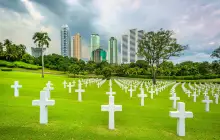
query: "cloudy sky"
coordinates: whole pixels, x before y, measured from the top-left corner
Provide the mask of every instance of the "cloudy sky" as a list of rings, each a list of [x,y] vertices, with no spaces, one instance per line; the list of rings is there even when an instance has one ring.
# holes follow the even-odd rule
[[[89,38],[92,33],[98,33],[101,38],[101,45],[107,48],[107,41],[111,36],[115,36],[119,41],[121,35],[132,28],[143,29],[146,31],[155,31],[161,28],[173,30],[179,43],[183,44],[187,44],[190,46],[189,50],[185,51],[185,55],[178,58],[173,59],[174,62],[181,62],[186,60],[199,61],[213,61],[210,57],[211,52],[220,45],[220,0],[0,0],[0,42],[7,38],[11,40],[15,43],[20,43],[24,44],[29,48],[34,46],[32,39],[33,34],[37,31],[47,31],[52,40],[49,52],[60,54],[60,28],[62,24],[68,24],[71,30],[71,34],[73,35],[78,32],[80,33],[83,39],[83,58],[87,59],[89,55],[88,51]]]

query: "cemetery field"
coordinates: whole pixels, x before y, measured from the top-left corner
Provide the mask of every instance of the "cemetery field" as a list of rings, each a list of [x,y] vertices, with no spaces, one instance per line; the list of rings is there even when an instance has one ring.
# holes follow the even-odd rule
[[[181,101],[185,102],[186,106],[186,111],[193,111],[193,118],[186,118],[186,137],[178,137],[176,133],[177,123],[177,119],[169,117],[169,111],[177,111],[172,108],[172,101],[169,100],[170,94],[170,90],[173,85],[170,86],[160,93],[154,99],[150,99],[148,94],[148,98],[145,98],[145,106],[140,106],[140,100],[137,96],[140,92],[138,87],[132,98],[129,97],[129,92],[125,93],[113,80],[112,90],[116,92],[115,99],[115,105],[122,105],[122,111],[115,112],[115,130],[108,130],[108,112],[101,112],[101,105],[105,105],[108,104],[108,95],[105,93],[109,91],[109,83],[107,80],[99,89],[95,83],[90,85],[86,88],[83,84],[82,88],[86,90],[82,95],[82,102],[77,102],[77,94],[73,91],[78,87],[76,86],[72,89],[73,93],[68,93],[68,88],[64,89],[62,82],[65,80],[69,82],[77,79],[71,79],[61,75],[45,74],[45,79],[41,78],[41,73],[15,72],[0,72],[0,140],[74,140],[220,140],[220,104],[210,104],[210,112],[205,112],[205,104],[201,102],[202,97],[198,97],[196,103],[193,102],[193,98],[188,98],[181,88],[181,84],[176,87],[177,96],[179,96]],[[39,122],[39,106],[32,106],[32,100],[40,99],[40,92],[49,80],[53,83],[54,90],[51,91],[51,99],[55,100],[55,106],[48,106],[48,125],[41,125]],[[19,97],[14,97],[14,93],[11,87],[16,79],[23,86],[19,90]],[[188,89],[188,83],[184,86]]]

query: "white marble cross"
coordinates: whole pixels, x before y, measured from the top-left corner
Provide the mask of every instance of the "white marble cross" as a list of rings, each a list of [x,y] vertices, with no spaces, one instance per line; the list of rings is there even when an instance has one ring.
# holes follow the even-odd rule
[[[218,104],[219,95],[217,94],[214,95],[215,99],[215,103]]]
[[[73,84],[72,86],[71,82],[69,82],[69,84],[67,86],[69,90],[69,93],[73,92],[72,91]]]
[[[21,84],[20,86],[18,81],[14,81],[14,85],[11,85],[11,88],[14,88],[14,96],[17,97],[19,96],[19,88],[22,88],[22,86]]]
[[[74,80],[72,81],[73,87],[75,87],[76,82]]]
[[[85,82],[85,87],[87,87],[88,83],[88,81]]]
[[[146,84],[146,90],[147,92],[149,88]]]
[[[117,111],[122,111],[122,105],[115,105],[114,102],[114,96],[109,96],[109,105],[101,105],[101,111],[108,111],[109,113],[109,122],[108,126],[109,124],[109,129],[113,130],[114,128],[115,130],[115,125],[114,112]]]
[[[40,106],[40,124],[47,124],[48,122],[48,106],[52,106],[56,103],[55,102],[54,100],[48,100],[47,94],[46,91],[41,91],[40,94],[40,100],[33,100],[32,102],[32,106]]]
[[[200,87],[198,90],[198,95],[200,95],[201,91]]]
[[[134,87],[134,91],[136,91],[137,85],[135,83]]]
[[[209,112],[209,104],[214,102],[211,100],[209,100],[209,96],[205,96],[205,100],[202,100],[202,102],[206,104],[205,107],[205,111],[208,112]]]
[[[196,102],[196,100],[198,95],[197,95],[195,90],[193,96],[192,94],[193,98],[193,101]]]
[[[124,88],[126,93],[127,93],[127,91],[128,87],[126,85]]]
[[[98,88],[100,88],[100,82],[97,83]]]
[[[177,127],[177,135],[180,136],[185,136],[185,118],[193,118],[193,113],[191,112],[185,111],[185,103],[183,102],[178,102],[177,108],[178,107],[177,111],[170,111],[169,116],[173,118],[178,118]]]
[[[64,87],[65,89],[66,87],[67,81],[66,83],[65,79],[63,83]]]
[[[49,87],[44,87],[43,90],[46,91],[48,99],[50,99],[51,98],[50,93],[51,90],[54,90],[54,88],[52,87],[47,86]]]
[[[151,99],[153,99],[154,91],[152,87],[150,92],[149,90],[149,92],[151,95]]]
[[[181,97],[177,97],[175,92],[174,94],[173,92],[172,97],[168,98],[171,100],[173,100],[173,108],[176,109],[176,101],[181,99],[179,98]]]
[[[189,98],[191,96],[191,92],[189,90],[187,92]]]
[[[203,93],[205,97],[209,94],[208,93],[207,90]]]
[[[84,89],[81,89],[81,81],[79,81],[78,85],[78,89],[75,90],[75,92],[78,92],[78,101],[81,102],[82,100],[82,92],[86,92],[85,91]]]
[[[157,87],[155,90],[156,95],[158,95],[158,93],[159,89]]]
[[[141,99],[141,106],[144,106],[144,98],[147,97],[147,94],[144,94],[144,89],[142,87],[141,92],[139,95],[138,93],[138,97],[142,98]]]
[[[113,96],[115,93],[116,95],[116,93],[112,91],[112,87],[110,87],[110,91],[105,93],[109,95],[109,96]]]
[[[128,90],[130,93],[130,99],[132,96],[132,92],[135,90],[133,90],[131,85],[129,90]]]
[[[112,82],[110,78],[109,82],[109,86],[112,87]]]
[[[52,85],[51,81],[47,81],[49,82],[45,85],[48,87],[51,87],[53,84]]]

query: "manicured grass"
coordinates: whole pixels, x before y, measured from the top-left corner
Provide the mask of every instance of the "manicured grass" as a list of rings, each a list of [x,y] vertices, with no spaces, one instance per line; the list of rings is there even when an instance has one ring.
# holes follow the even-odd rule
[[[180,137],[176,136],[176,130],[177,120],[169,117],[169,111],[173,110],[172,107],[172,102],[168,99],[171,86],[152,100],[148,98],[145,101],[145,107],[140,107],[140,100],[136,95],[139,91],[135,92],[132,99],[129,98],[129,93],[124,93],[114,81],[112,90],[116,92],[115,99],[115,103],[123,106],[123,111],[115,113],[116,130],[112,131],[108,130],[108,112],[101,112],[101,105],[108,104],[108,97],[105,93],[109,90],[107,81],[99,90],[96,85],[89,86],[83,94],[83,102],[78,102],[76,93],[69,94],[68,89],[64,89],[62,84],[63,80],[71,81],[74,80],[66,77],[67,76],[47,75],[42,80],[40,73],[16,72],[0,72],[0,140],[32,140],[102,140],[184,140],[220,140],[220,105],[211,104],[210,108],[211,112],[208,113],[204,111],[205,105],[201,102],[202,96],[198,98],[198,103],[193,103],[183,92],[180,84],[176,89],[177,94],[186,104],[186,110],[194,112],[194,118],[186,120],[186,137]],[[55,100],[55,106],[48,106],[49,121],[48,125],[39,125],[39,107],[32,106],[32,100],[39,99],[39,93],[45,85],[49,79],[54,85],[55,90],[51,92],[51,98]],[[20,95],[17,99],[13,95],[13,90],[9,87],[15,80],[19,80],[19,83],[23,86],[20,90]]]

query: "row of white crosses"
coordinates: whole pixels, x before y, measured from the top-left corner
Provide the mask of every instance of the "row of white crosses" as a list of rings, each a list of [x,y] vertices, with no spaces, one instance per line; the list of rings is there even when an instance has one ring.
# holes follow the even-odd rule
[[[170,94],[172,94],[172,97],[168,98],[173,101],[173,109],[176,109],[176,106],[177,100],[181,100],[179,99],[181,98],[176,96],[175,88],[181,83],[176,83],[171,89]]]
[[[83,89],[82,90],[82,85],[81,80],[78,80],[78,89],[74,89],[76,90],[74,91],[78,93],[78,101],[81,102],[82,100],[82,93],[86,91]],[[74,80],[73,82],[69,82],[69,84],[67,86],[70,94],[72,91],[72,87],[74,87],[76,82]],[[64,81],[63,84],[64,84],[64,88],[66,88],[65,84],[68,82]]]
[[[210,105],[208,104],[213,103],[213,101],[209,99],[208,93],[208,89],[207,91],[208,88],[205,88],[205,90],[203,94],[204,94],[204,100],[202,100],[202,103],[205,103],[205,111],[208,112],[209,112]],[[190,83],[189,84],[194,91],[192,97],[193,95],[193,102],[196,102],[197,98],[200,94],[201,90],[201,86],[198,86],[196,83],[195,87],[197,87],[197,88],[193,88]],[[183,83],[182,86],[183,91],[187,93],[188,95],[188,97],[190,97],[189,95],[191,92],[185,88],[184,84],[186,83]],[[219,96],[219,94],[213,94],[215,98],[215,103],[218,104]],[[207,87],[208,85],[209,84],[205,84],[204,88],[205,86]],[[196,93],[197,90],[199,94]],[[196,89],[198,88],[198,90]]]
[[[193,113],[188,111],[185,111],[185,103],[183,102],[178,102],[177,107],[177,111],[170,111],[169,116],[173,118],[177,118],[178,119],[177,122],[177,135],[180,136],[185,136],[185,119],[188,118],[193,118]],[[176,97],[176,95],[175,88],[181,83],[176,83],[171,89],[172,98],[171,96],[170,99],[171,100],[173,100],[173,107],[175,110],[176,106],[176,101],[181,99],[178,97]]]
[[[99,81],[101,82],[97,82],[97,87],[99,88],[105,83],[106,79],[104,80]]]
[[[158,93],[162,91],[167,87],[170,85],[174,84],[174,82],[169,82],[171,83],[166,82],[162,82],[159,84],[157,84],[161,86],[154,86],[148,83],[151,83],[148,81],[149,82],[133,82],[134,83],[135,83],[134,86],[136,85],[136,88],[139,84],[140,86],[140,94],[136,95],[141,99],[141,106],[144,106],[144,100],[147,96],[148,98],[148,95],[144,93],[144,87],[143,89],[144,85],[143,87],[144,83],[146,87],[146,85],[148,85],[152,87],[151,90],[152,91],[149,91],[151,95],[151,99],[153,99],[153,94],[156,93],[154,94],[158,95]],[[134,97],[133,96],[133,91],[135,91],[135,89],[133,89],[133,87],[132,82],[130,82],[129,81],[125,82],[125,80],[116,80],[115,78],[115,81],[123,91],[124,84],[130,83],[130,88],[128,91],[130,92],[130,98]],[[156,90],[153,90],[154,89]]]
[[[170,117],[178,118],[177,127],[177,134],[180,136],[185,136],[185,118],[193,118],[193,113],[191,112],[185,112],[185,103],[183,102],[178,102],[178,107],[177,111],[170,111]],[[171,90],[171,92],[173,96],[169,98],[171,99],[169,100],[174,100],[173,108],[177,107],[176,106],[176,100],[180,100],[180,98],[178,97],[176,97],[175,89],[178,84],[175,84]],[[212,100],[209,100],[209,96],[205,96],[205,100],[201,101],[205,103],[206,103],[206,109],[204,110],[209,111],[209,103],[212,103]],[[195,90],[194,91],[194,95],[193,93],[194,99],[195,102],[196,98],[195,100],[196,94],[196,89],[191,86],[191,89]],[[184,86],[185,83],[182,84],[182,88],[184,91],[188,91],[187,90]]]
[[[109,95],[109,104],[107,105],[101,105],[101,111],[108,111],[109,113],[109,121],[108,126],[110,130],[114,130],[115,128],[115,122],[114,115],[115,111],[122,111],[122,105],[115,105],[114,102],[114,98],[113,94],[117,94],[116,93],[112,91],[112,82],[110,79],[109,82],[110,91],[105,94]]]

